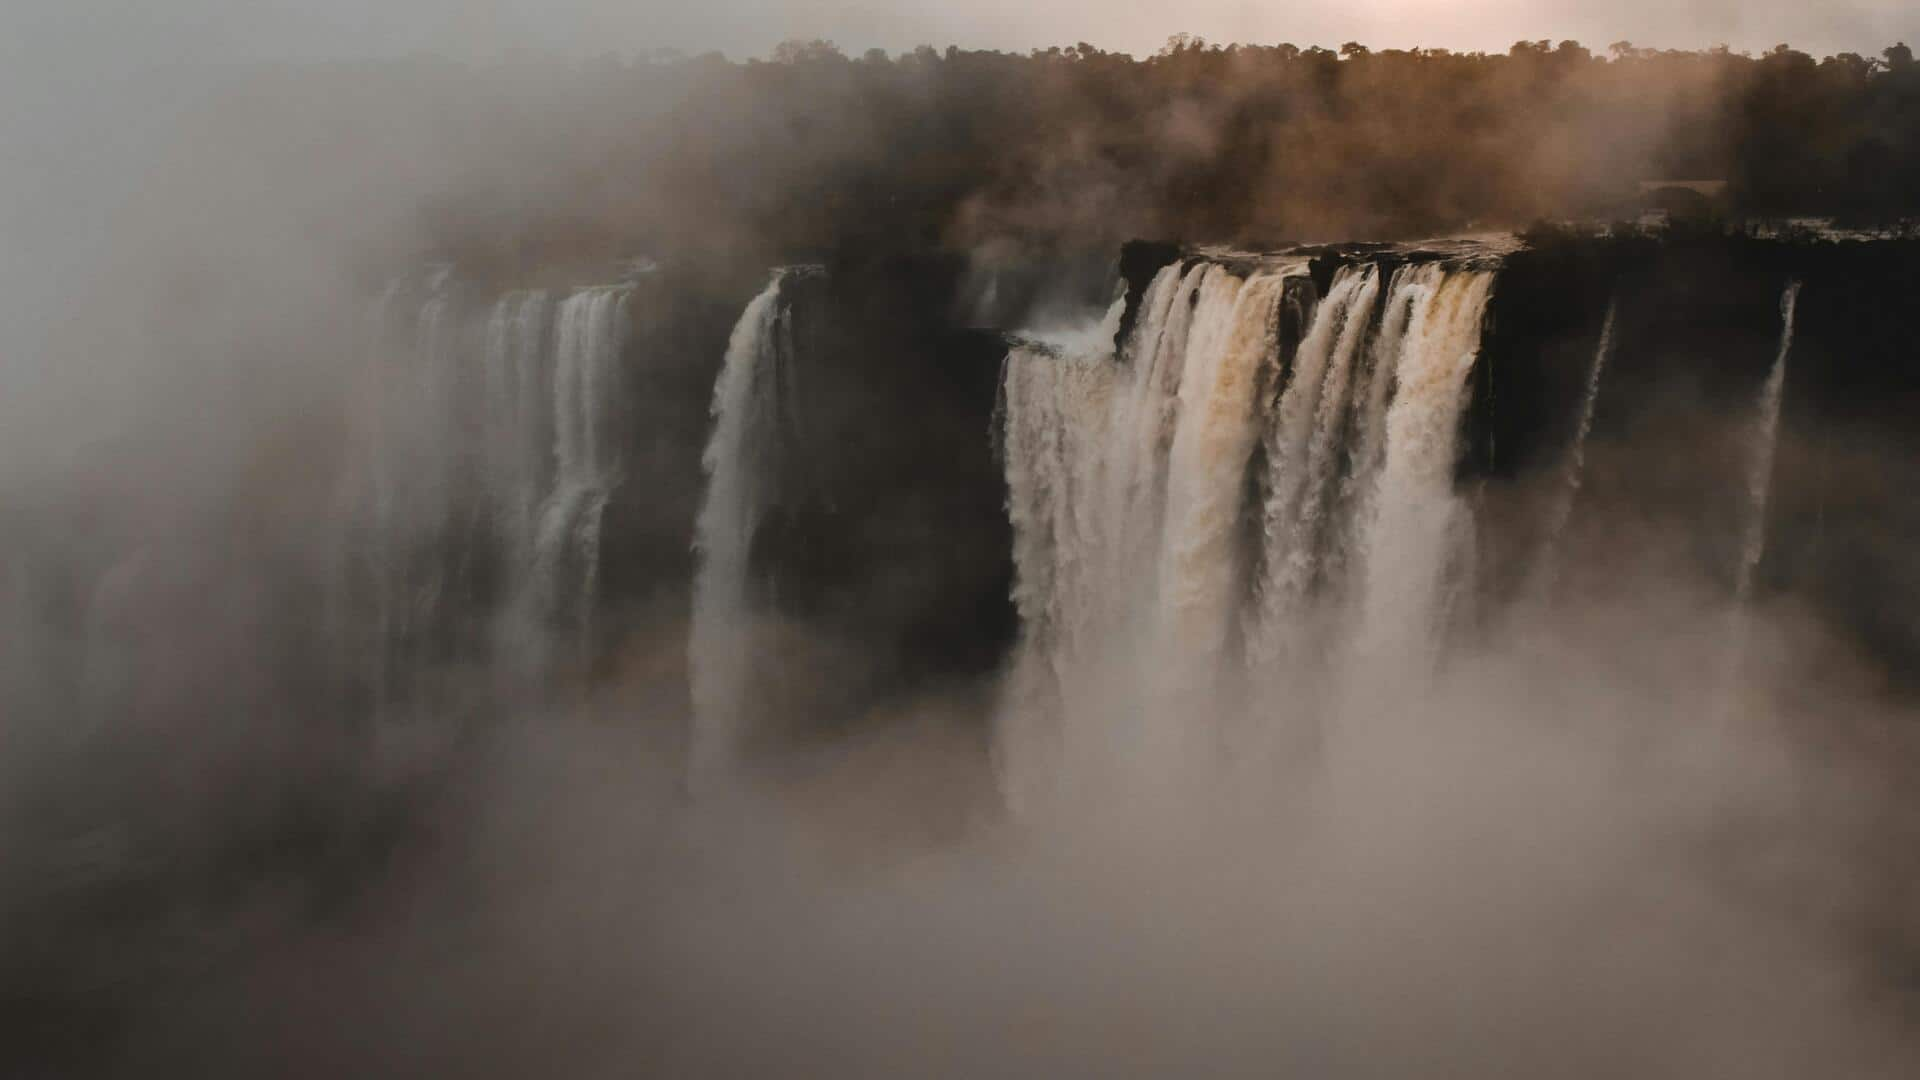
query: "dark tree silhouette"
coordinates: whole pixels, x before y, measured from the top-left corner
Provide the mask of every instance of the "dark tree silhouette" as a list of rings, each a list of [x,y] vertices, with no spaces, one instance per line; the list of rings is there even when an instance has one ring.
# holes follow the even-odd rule
[[[802,258],[845,244],[1103,248],[1131,236],[1250,244],[1285,238],[1379,238],[1567,218],[1613,218],[1637,212],[1639,180],[1726,179],[1732,216],[1829,215],[1876,222],[1920,215],[1920,69],[1906,45],[1819,59],[1784,45],[1755,57],[1725,49],[1672,52],[1615,41],[1601,58],[1576,41],[1522,40],[1504,54],[1292,45],[1217,45],[1181,33],[1146,60],[1078,44],[1017,54],[924,46],[895,58],[871,49],[852,62],[830,41],[787,41],[764,63],[654,53],[635,63],[605,62],[560,70],[567,121],[523,154],[537,184],[508,167],[434,200],[433,244],[451,249],[510,244],[522,259],[583,247],[663,252],[751,248],[766,258]],[[391,82],[446,84],[446,97],[476,102],[469,117],[452,105],[449,126],[487,129],[496,70],[396,61]],[[270,76],[331,85],[338,72],[313,69]]]

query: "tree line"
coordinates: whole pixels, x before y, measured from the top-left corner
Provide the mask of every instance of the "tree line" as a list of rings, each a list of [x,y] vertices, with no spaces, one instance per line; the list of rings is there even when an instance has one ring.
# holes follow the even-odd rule
[[[1227,243],[1391,237],[1635,214],[1640,180],[1726,180],[1730,212],[1740,216],[1830,216],[1861,224],[1920,216],[1920,69],[1907,45],[1818,58],[1785,45],[1756,56],[1727,49],[1653,50],[1618,41],[1599,54],[1573,41],[1521,41],[1504,53],[1212,44],[1182,34],[1145,59],[1081,44],[1017,53],[953,49],[847,55],[828,41],[793,41],[748,62],[659,51],[574,65],[527,61],[471,66],[420,59],[354,68],[350,78],[392,86],[440,86],[436,132],[461,131],[465,166],[422,201],[431,242],[447,250],[512,247],[523,260],[554,250],[607,248],[665,253],[722,248],[791,259],[858,240],[977,248],[1111,245],[1130,236]],[[538,87],[539,106],[515,101],[512,87]]]

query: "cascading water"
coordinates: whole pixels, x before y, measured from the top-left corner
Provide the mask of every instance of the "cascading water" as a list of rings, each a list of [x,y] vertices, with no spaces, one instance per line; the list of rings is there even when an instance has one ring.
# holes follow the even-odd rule
[[[1143,301],[1145,315],[1137,322],[1130,343],[1128,377],[1117,390],[1111,422],[1117,426],[1112,459],[1098,483],[1104,502],[1099,512],[1112,534],[1103,569],[1111,581],[1135,574],[1145,595],[1157,591],[1159,568],[1156,562],[1167,493],[1167,468],[1178,417],[1178,398],[1199,289],[1208,268],[1201,264],[1184,273],[1175,265],[1158,274]],[[1062,363],[1093,366],[1086,377],[1100,380],[1110,375],[1115,329],[1124,313],[1124,297],[1112,305],[1090,344],[1070,345],[1063,350]],[[1099,408],[1098,394],[1090,400]]]
[[[495,648],[504,669],[524,678],[536,674],[545,656],[544,641],[528,586],[542,504],[552,475],[552,401],[549,366],[553,307],[545,291],[513,292],[498,300],[487,322],[484,358],[485,404],[483,428],[484,474],[501,574],[502,607],[495,626]]]
[[[486,457],[485,478],[504,561],[510,566],[522,565],[529,558],[541,500],[551,474],[552,446],[547,433],[551,428],[551,398],[546,367],[552,308],[547,292],[533,291],[510,293],[497,302],[487,322],[487,341],[484,355],[485,407],[482,444]]]
[[[1490,271],[1449,271],[1431,263],[1408,275],[1406,289],[1416,292],[1395,372],[1395,393],[1385,420],[1386,447],[1369,520],[1363,525],[1364,597],[1357,649],[1362,666],[1371,658],[1392,658],[1397,670],[1417,673],[1431,666],[1439,638],[1445,576],[1460,565],[1459,553],[1472,524],[1453,486],[1453,472],[1460,454],[1460,418],[1468,402],[1467,377],[1478,351],[1482,322],[1495,276]]]
[[[621,480],[621,444],[611,407],[620,394],[620,362],[627,340],[631,286],[614,285],[580,289],[560,304],[556,317],[553,390],[554,479],[543,508],[534,541],[530,593],[548,619],[571,627],[583,652],[590,649],[600,558],[601,525],[607,502]]]
[[[372,643],[374,698],[383,707],[402,690],[404,676],[431,661],[439,644],[434,638],[453,567],[447,548],[457,520],[455,490],[460,480],[460,358],[467,340],[462,323],[463,299],[449,267],[439,265],[428,276],[425,298],[414,316],[410,344],[396,359],[383,351],[375,357],[380,369],[371,481],[373,521],[371,543],[375,639]]]
[[[1451,491],[1460,422],[1493,274],[1430,263],[1396,271],[1382,306],[1380,269],[1361,263],[1337,271],[1324,300],[1314,303],[1304,260],[1269,259],[1246,271],[1206,260],[1163,268],[1140,298],[1140,315],[1117,355],[1094,334],[1078,349],[1023,342],[1009,352],[1003,382],[1002,440],[1022,636],[1002,716],[999,751],[1003,778],[1016,806],[1075,782],[1087,770],[1125,770],[1150,777],[1175,770],[1233,732],[1232,702],[1244,699],[1249,724],[1272,723],[1299,646],[1331,650],[1339,622],[1312,620],[1313,601],[1349,595],[1328,578],[1356,538],[1365,546],[1365,614],[1397,631],[1375,636],[1406,649],[1415,633],[1439,634],[1436,606],[1462,514]],[[1308,318],[1300,344],[1282,356],[1280,317],[1291,301]],[[1247,665],[1228,662],[1241,649]]]
[[[1613,346],[1617,301],[1610,300],[1603,321],[1594,356],[1584,388],[1575,429],[1563,463],[1561,481],[1551,498],[1543,532],[1541,565],[1536,573],[1535,593],[1543,593],[1551,589],[1557,569],[1558,550],[1561,537],[1571,519],[1574,506],[1584,481],[1586,444],[1591,431],[1602,377]]]
[[[1751,594],[1753,579],[1765,549],[1767,515],[1787,365],[1793,342],[1795,314],[1800,287],[1798,280],[1785,286],[1780,303],[1782,328],[1775,359],[1761,393],[1745,485],[1747,501],[1742,543],[1734,593],[1735,604],[1744,605]]]
[[[1793,343],[1795,315],[1801,284],[1796,280],[1785,285],[1780,302],[1782,327],[1774,361],[1762,388],[1748,452],[1742,541],[1735,573],[1733,604],[1727,636],[1725,668],[1720,685],[1715,711],[1722,720],[1736,709],[1750,628],[1749,606],[1754,578],[1765,551],[1767,518],[1788,361]]]
[[[1397,368],[1414,307],[1428,294],[1424,286],[1415,284],[1425,273],[1418,267],[1397,268],[1387,286],[1387,295],[1371,347],[1363,351],[1364,369],[1355,398],[1345,475],[1341,483],[1335,527],[1329,534],[1327,553],[1330,569],[1344,573],[1363,543],[1362,526],[1370,519],[1376,482],[1387,449],[1387,412],[1396,388]]]
[[[631,285],[594,286],[574,291],[557,304],[545,290],[509,292],[488,305],[473,305],[450,267],[440,266],[420,280],[398,279],[385,291],[369,319],[367,388],[352,420],[361,454],[347,490],[347,518],[358,523],[341,538],[342,565],[329,609],[342,650],[341,673],[348,683],[363,679],[379,703],[401,696],[411,678],[460,646],[461,624],[493,625],[493,658],[524,679],[546,671],[556,629],[583,645],[595,604],[601,515],[621,477],[622,432],[613,420],[628,329]]]
[[[709,480],[695,527],[694,547],[699,561],[694,583],[692,623],[688,659],[695,719],[690,756],[690,781],[701,788],[717,784],[735,758],[746,732],[749,682],[754,665],[754,640],[749,599],[752,543],[765,502],[765,459],[776,425],[783,370],[792,365],[791,312],[783,303],[782,286],[793,271],[782,270],[748,305],[733,329],[712,399],[713,428],[701,462]]]
[[[1262,510],[1263,570],[1258,585],[1260,609],[1251,632],[1250,662],[1266,669],[1308,644],[1294,632],[1303,629],[1307,597],[1321,572],[1325,549],[1323,527],[1339,461],[1338,444],[1348,436],[1354,362],[1369,331],[1379,283],[1378,269],[1366,264],[1340,269],[1294,356],[1288,379],[1267,432],[1265,498]]]
[[[1104,508],[1124,519],[1131,502],[1157,500],[1158,476],[1128,476],[1127,462],[1118,462],[1116,491],[1106,493],[1093,459],[1122,374],[1111,362],[1111,344],[1071,352],[1025,343],[1010,351],[1003,379],[1003,454],[1007,464],[1008,510],[1014,531],[1017,574],[1012,595],[1028,647],[1018,656],[1012,680],[1024,707],[1011,712],[1009,738],[1019,744],[1021,757],[1009,759],[1008,766],[1052,770],[1037,759],[1054,760],[1065,748],[1052,730],[1020,723],[1039,714],[1058,715],[1065,726],[1083,712],[1077,705],[1092,687],[1082,679],[1103,654],[1093,641],[1100,630],[1138,624],[1113,622],[1106,613],[1125,619],[1132,595],[1103,592],[1104,580],[1131,563],[1132,547],[1123,534],[1107,539],[1095,531],[1112,526]],[[1154,415],[1160,408],[1150,388],[1140,388],[1148,401],[1131,403]]]
[[[1161,683],[1156,698],[1167,707],[1207,694],[1215,687],[1234,621],[1231,615],[1245,591],[1246,550],[1241,518],[1248,466],[1260,434],[1255,396],[1260,368],[1277,346],[1277,310],[1288,271],[1254,274],[1243,282],[1218,266],[1209,268],[1200,289],[1179,386],[1177,423],[1168,463],[1168,488],[1155,623]],[[1184,734],[1181,728],[1155,722],[1156,744]]]

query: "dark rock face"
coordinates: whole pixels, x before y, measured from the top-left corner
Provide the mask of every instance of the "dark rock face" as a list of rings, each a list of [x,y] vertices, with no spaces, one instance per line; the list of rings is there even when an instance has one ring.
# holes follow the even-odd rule
[[[944,257],[890,254],[837,259],[824,273],[789,281],[783,300],[792,308],[796,355],[790,432],[783,433],[770,506],[752,548],[765,604],[831,654],[818,659],[835,673],[830,680],[787,677],[797,711],[832,726],[890,693],[984,674],[996,666],[1016,630],[1011,605],[1011,535],[1003,506],[1003,483],[991,447],[992,417],[1005,341],[995,332],[956,328],[948,313],[961,262]]]
[[[1730,586],[1748,500],[1746,472],[1758,394],[1781,343],[1781,294],[1789,280],[1802,282],[1759,586],[1763,595],[1802,596],[1897,673],[1920,659],[1920,575],[1904,554],[1920,529],[1920,500],[1912,499],[1920,439],[1906,419],[1920,392],[1909,304],[1920,291],[1920,242],[1794,243],[1708,233],[1603,237],[1541,232],[1501,260],[1463,425],[1457,480],[1482,506],[1481,583],[1493,601],[1520,588],[1542,547],[1540,499],[1564,483],[1563,472],[1608,306],[1616,315],[1570,531],[1572,540],[1614,552],[1594,565],[1663,543],[1678,547],[1686,564]],[[1010,602],[1011,538],[991,429],[1005,339],[975,325],[983,309],[958,302],[979,276],[963,254],[872,244],[832,252],[820,272],[789,275],[782,289],[794,336],[792,384],[752,559],[758,603],[808,641],[783,676],[800,726],[832,728],[894,693],[992,672],[1018,631]],[[734,321],[765,280],[764,267],[664,267],[635,278],[621,396],[612,412],[626,448],[621,480],[603,520],[596,670],[602,670],[628,635],[684,618],[695,566],[689,542],[706,483],[700,459],[709,431],[713,387]],[[1311,271],[1282,310],[1274,390],[1305,327],[1305,296],[1326,291],[1337,268],[1364,259],[1386,278],[1405,263],[1460,256],[1451,250],[1343,244],[1309,251]],[[455,578],[461,611],[433,656],[480,655],[491,588],[483,537],[468,550],[422,552]],[[1127,299],[1124,339],[1155,273],[1190,256],[1173,244],[1130,241],[1113,266]],[[1000,268],[1000,308],[1028,312],[1052,286],[1043,275]],[[1091,303],[1078,274],[1070,292]]]
[[[625,449],[624,477],[606,507],[601,546],[600,595],[603,648],[616,648],[621,637],[652,620],[685,618],[694,563],[690,537],[705,485],[700,458],[708,433],[713,392],[733,321],[764,281],[764,270],[716,276],[670,268],[638,278],[630,307],[632,326],[622,365],[628,381],[617,410]]]
[[[751,553],[758,604],[807,642],[787,668],[820,664],[822,673],[787,672],[796,727],[832,727],[895,691],[977,676],[994,668],[1012,638],[1010,535],[990,430],[1006,340],[995,330],[971,328],[955,298],[969,266],[961,253],[912,253],[876,245],[848,248],[817,271],[785,274],[780,288],[793,343],[771,460],[760,464],[767,498]],[[735,322],[767,280],[765,266],[659,266],[627,277],[625,340],[615,374],[600,386],[599,422],[613,429],[618,478],[601,517],[590,636],[579,650],[580,612],[559,609],[544,619],[555,675],[563,682],[607,677],[632,647],[656,647],[680,634],[690,611],[694,525],[708,485],[701,458],[711,432],[714,389]],[[462,327],[454,362],[460,471],[449,484],[446,518],[404,551],[407,581],[431,592],[434,601],[387,632],[377,686],[353,689],[349,712],[431,694],[439,674],[507,663],[495,626],[527,585],[488,509],[487,478],[481,474],[484,330],[497,302],[525,280],[474,281],[456,277],[447,288],[458,300],[449,319]],[[413,364],[411,336],[423,298],[406,295],[391,305],[396,364]],[[540,447],[553,441],[554,328],[548,324],[543,357]],[[587,267],[549,274],[541,283],[561,297],[585,282],[614,280],[615,269]],[[376,581],[356,592],[353,613],[377,611]],[[1015,307],[1029,308],[1042,283],[1010,290]],[[561,576],[578,580],[586,568],[569,565]]]
[[[1667,237],[1537,234],[1501,261],[1463,427],[1458,480],[1482,508],[1481,581],[1492,602],[1515,593],[1540,555],[1541,500],[1560,487],[1607,308],[1615,307],[1613,342],[1598,393],[1568,542],[1586,545],[1590,573],[1663,546],[1693,572],[1730,587],[1751,499],[1746,485],[1760,391],[1780,347],[1782,293],[1789,281],[1802,282],[1771,493],[1759,597],[1797,595],[1896,674],[1920,668],[1920,632],[1906,613],[1920,606],[1920,578],[1902,553],[1920,530],[1920,501],[1911,498],[1920,441],[1904,418],[1920,397],[1920,371],[1907,306],[1920,291],[1920,244],[1791,242],[1681,231]],[[806,432],[783,469],[782,497],[755,549],[780,608],[865,655],[871,692],[991,669],[1016,629],[1007,598],[1010,535],[988,442],[1001,342],[991,333],[958,330],[949,302],[963,267],[939,254],[847,254],[793,296],[810,352],[798,412]],[[1187,256],[1174,245],[1136,240],[1123,247],[1115,269],[1128,297],[1123,339],[1155,272]],[[1348,245],[1318,251],[1309,274],[1323,294],[1338,266],[1364,258],[1386,276],[1403,263],[1456,256],[1451,251]],[[1304,331],[1283,309],[1282,345]]]
[[[1115,339],[1116,352],[1129,333],[1137,317],[1144,294],[1158,272],[1166,266],[1179,260],[1182,255],[1180,248],[1173,244],[1142,240],[1130,240],[1122,246],[1118,264],[1118,274],[1125,286],[1125,308]]]
[[[1795,594],[1853,637],[1896,678],[1910,682],[1920,653],[1920,630],[1908,614],[1920,600],[1920,577],[1903,552],[1920,532],[1920,501],[1913,498],[1920,442],[1908,418],[1920,398],[1920,358],[1910,304],[1920,286],[1920,241],[1792,242],[1683,232],[1667,238],[1538,236],[1506,260],[1490,306],[1460,469],[1462,483],[1502,485],[1541,478],[1559,468],[1569,445],[1608,304],[1616,305],[1614,338],[1597,399],[1576,528],[1605,521],[1616,545],[1630,546],[1652,531],[1687,537],[1695,567],[1726,578],[1735,564],[1758,397],[1781,345],[1783,292],[1790,281],[1801,282],[1768,510],[1766,548],[1759,584],[1764,594]],[[1516,565],[1533,537],[1510,527],[1488,559]]]

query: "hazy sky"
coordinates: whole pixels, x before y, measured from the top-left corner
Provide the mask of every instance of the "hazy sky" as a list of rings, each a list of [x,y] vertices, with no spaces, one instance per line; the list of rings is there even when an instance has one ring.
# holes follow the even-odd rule
[[[1084,41],[1145,55],[1176,31],[1216,40],[1336,45],[1352,38],[1380,47],[1421,45],[1501,51],[1517,38],[1576,38],[1595,48],[1623,38],[1647,45],[1763,48],[1785,40],[1815,52],[1876,51],[1897,38],[1920,38],[1920,5],[1905,0],[1616,0],[1608,4],[1567,0],[1220,0],[1004,0],[536,0],[3,0],[27,33],[6,35],[43,56],[123,56],[161,63],[209,57],[336,57],[428,51],[467,57],[492,55],[516,44],[570,52],[631,51],[661,45],[691,50],[718,49],[736,57],[762,54],[785,37],[828,37],[851,51],[877,45],[896,51],[924,43],[1016,49]]]

